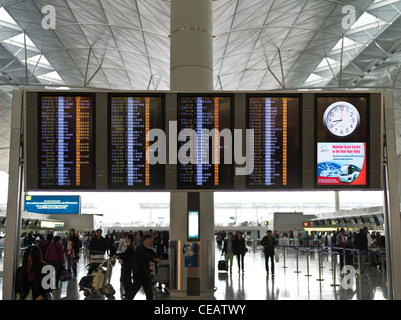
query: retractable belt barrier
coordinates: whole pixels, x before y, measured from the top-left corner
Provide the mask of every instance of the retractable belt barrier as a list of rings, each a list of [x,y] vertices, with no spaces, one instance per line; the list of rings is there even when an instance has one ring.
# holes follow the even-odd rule
[[[320,270],[324,268],[321,259],[323,255],[332,256],[331,263],[331,269],[333,277],[333,282],[330,286],[340,286],[336,282],[336,266],[337,256],[350,256],[357,257],[357,263],[360,274],[362,273],[360,257],[363,256],[376,256],[374,257],[382,256],[382,270],[384,270],[384,262],[386,254],[385,250],[378,251],[372,252],[360,252],[360,249],[347,248],[343,247],[336,247],[316,245],[315,246],[305,245],[278,245],[278,247],[282,247],[284,265],[283,268],[287,268],[286,264],[286,248],[290,248],[295,249],[296,253],[296,269],[293,273],[302,273],[299,269],[299,252],[306,252],[306,257],[307,273],[304,275],[308,277],[312,276],[309,271],[310,271],[310,253],[317,253],[319,266],[318,268],[319,272],[319,278],[315,279],[318,281],[325,281],[322,277],[322,271]],[[353,264],[356,262],[353,258]]]

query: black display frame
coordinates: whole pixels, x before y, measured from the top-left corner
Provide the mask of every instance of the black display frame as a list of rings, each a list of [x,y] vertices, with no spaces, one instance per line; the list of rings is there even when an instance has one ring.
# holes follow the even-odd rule
[[[297,185],[291,186],[280,186],[274,185],[268,186],[264,185],[258,186],[254,186],[250,185],[250,175],[246,175],[246,184],[245,189],[250,190],[268,190],[272,191],[277,190],[298,190],[303,189],[302,173],[303,169],[303,132],[302,128],[303,108],[303,93],[274,93],[265,92],[261,93],[246,93],[246,129],[251,129],[249,128],[250,106],[250,99],[254,97],[258,98],[262,97],[283,98],[298,98],[298,160],[298,181]]]
[[[144,191],[148,190],[157,191],[157,190],[164,191],[166,186],[166,164],[156,164],[162,167],[163,174],[161,183],[157,186],[126,186],[122,187],[118,186],[112,186],[111,181],[112,177],[111,172],[111,154],[110,150],[111,142],[111,102],[113,97],[122,97],[157,98],[161,98],[161,128],[157,128],[165,132],[165,126],[166,98],[165,93],[141,92],[108,92],[107,95],[107,151],[107,189],[115,191],[118,190],[127,190]],[[166,136],[166,152],[168,145],[167,135]],[[167,151],[166,156],[167,158]]]
[[[96,92],[86,91],[63,92],[51,91],[47,92],[45,91],[37,92],[37,121],[38,127],[37,148],[38,152],[37,157],[38,164],[37,172],[37,176],[38,190],[92,190],[96,189],[96,120]],[[92,133],[92,162],[91,166],[92,174],[92,182],[90,186],[42,186],[41,183],[41,165],[40,167],[42,153],[41,148],[42,131],[41,128],[42,123],[41,119],[42,111],[42,98],[46,96],[49,97],[92,97],[92,113],[91,117]]]
[[[344,191],[349,190],[363,190],[370,189],[370,177],[371,179],[370,170],[370,152],[371,148],[370,143],[370,122],[371,100],[371,93],[353,93],[355,92],[345,93],[344,92],[338,93],[331,92],[329,93],[314,93],[314,117],[315,121],[314,130],[314,175],[314,181],[313,185],[315,190],[328,190],[333,191],[340,190]],[[317,180],[317,150],[318,136],[318,121],[321,119],[318,119],[318,97],[328,98],[343,99],[352,98],[361,98],[361,97],[366,99],[366,116],[365,114],[366,120],[366,148],[365,152],[366,162],[366,185],[347,185],[343,184],[335,185],[330,184],[324,185],[318,185]],[[339,140],[338,143],[347,143],[343,140]]]
[[[201,92],[197,93],[191,92],[189,93],[177,93],[177,102],[176,106],[177,114],[176,121],[177,119],[177,130],[181,129],[180,128],[180,123],[181,119],[180,112],[180,102],[182,97],[206,97],[213,98],[217,97],[230,98],[230,116],[231,144],[233,146],[232,151],[232,162],[230,170],[230,180],[227,185],[221,186],[222,185],[217,186],[201,185],[203,186],[190,185],[192,186],[184,185],[180,185],[180,164],[177,160],[176,173],[177,182],[176,186],[177,190],[235,190],[234,181],[235,170],[234,155],[234,140],[233,133],[235,128],[234,125],[234,113],[235,97],[234,93],[226,93],[212,92],[214,93],[206,92]],[[177,140],[177,156],[180,146]]]

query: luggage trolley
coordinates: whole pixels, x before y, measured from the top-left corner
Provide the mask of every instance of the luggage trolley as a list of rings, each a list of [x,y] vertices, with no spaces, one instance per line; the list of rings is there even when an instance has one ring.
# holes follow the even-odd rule
[[[90,262],[87,266],[88,270],[88,274],[81,279],[79,283],[79,291],[83,290],[84,296],[87,296],[93,293],[99,293],[104,294],[108,299],[114,296],[115,292],[114,288],[110,283],[112,273],[112,269],[115,264],[115,259],[111,258],[107,259],[104,259],[104,255],[92,255],[90,258]],[[102,259],[100,263],[94,260]]]

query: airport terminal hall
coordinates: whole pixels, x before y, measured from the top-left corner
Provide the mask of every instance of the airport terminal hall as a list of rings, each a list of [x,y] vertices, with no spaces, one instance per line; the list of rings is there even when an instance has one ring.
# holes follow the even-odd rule
[[[69,301],[105,301],[142,301],[149,317],[250,316],[253,303],[270,313],[271,301],[368,301],[401,300],[401,38],[401,0],[17,0],[0,0],[0,300],[10,304],[18,300],[53,300],[59,311],[66,309]]]

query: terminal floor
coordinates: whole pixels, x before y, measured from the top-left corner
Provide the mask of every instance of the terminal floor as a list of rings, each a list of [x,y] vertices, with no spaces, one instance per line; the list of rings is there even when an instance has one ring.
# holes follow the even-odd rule
[[[342,278],[338,271],[340,266],[337,260],[337,271],[336,282],[337,286],[333,286],[334,282],[331,267],[331,256],[323,255],[321,266],[321,273],[319,277],[319,265],[316,253],[310,255],[309,276],[307,270],[307,254],[299,253],[298,264],[299,273],[297,273],[297,261],[295,252],[286,252],[285,267],[283,252],[279,253],[280,261],[275,264],[275,275],[267,276],[264,265],[264,254],[259,251],[247,253],[245,257],[245,271],[243,275],[238,272],[237,261],[234,256],[232,274],[217,271],[217,263],[221,258],[221,248],[215,247],[215,260],[216,264],[215,275],[215,283],[216,291],[211,299],[218,300],[353,300],[387,300],[386,274],[373,267],[362,276],[356,275],[350,289],[344,289],[341,285]],[[53,292],[56,300],[103,300],[107,299],[103,294],[92,294],[86,297],[78,286],[79,281],[86,273],[87,257],[84,253],[78,265],[78,276],[62,284],[61,288]],[[112,299],[121,300],[122,296],[120,287],[120,264],[116,263],[112,271],[111,282],[116,292]],[[154,286],[154,300],[166,300],[177,299]],[[141,288],[134,300],[145,300],[145,295]],[[0,258],[0,271],[4,262]],[[0,281],[2,289],[3,276]]]

